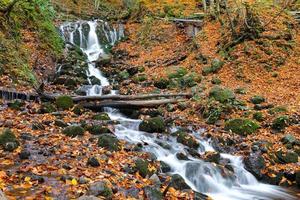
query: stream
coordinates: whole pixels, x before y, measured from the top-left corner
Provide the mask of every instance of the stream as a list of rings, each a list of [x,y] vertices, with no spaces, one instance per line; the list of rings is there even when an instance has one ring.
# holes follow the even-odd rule
[[[222,158],[230,160],[230,163],[234,171],[234,176],[224,176],[220,168],[213,164],[196,158],[189,154],[185,146],[177,142],[175,137],[164,135],[164,136],[142,132],[138,128],[141,120],[130,119],[119,112],[119,110],[111,108],[105,108],[104,111],[107,112],[112,120],[116,120],[120,123],[115,126],[115,134],[119,139],[124,140],[133,144],[146,143],[144,147],[144,151],[153,153],[159,161],[163,161],[171,167],[171,174],[178,174],[182,176],[187,184],[195,191],[203,193],[217,200],[232,200],[236,199],[240,200],[275,199],[296,199],[288,191],[281,187],[261,183],[257,181],[255,177],[244,168],[242,157],[235,156],[227,154],[221,154]],[[103,21],[99,20],[93,21],[81,21],[69,23],[64,23],[60,28],[65,40],[79,47],[87,56],[88,69],[87,73],[88,77],[94,76],[101,81],[101,85],[93,85],[87,89],[87,95],[102,95],[102,87],[110,85],[108,80],[95,65],[95,62],[105,56],[109,47],[113,45],[124,36],[124,27],[121,25],[114,27]],[[198,153],[203,154],[207,151],[215,151],[208,141],[201,139],[201,134],[206,130],[199,130],[193,132],[199,143],[201,144]],[[189,160],[178,160],[176,154],[180,152],[184,152],[188,156]],[[163,143],[170,148],[163,148],[160,144]],[[177,128],[173,127],[170,132],[175,132]],[[110,94],[116,94],[119,92],[114,90]]]

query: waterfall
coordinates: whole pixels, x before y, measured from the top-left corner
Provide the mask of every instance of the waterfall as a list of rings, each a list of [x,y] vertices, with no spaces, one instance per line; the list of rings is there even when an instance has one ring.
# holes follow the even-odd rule
[[[141,120],[131,119],[123,115],[116,109],[106,108],[105,110],[109,115],[111,119],[119,122],[115,127],[115,134],[118,138],[134,144],[141,143],[147,143],[148,145],[144,147],[145,151],[153,153],[159,161],[163,161],[171,167],[171,174],[177,174],[181,175],[189,186],[194,190],[208,195],[214,199],[227,200],[236,200],[279,199],[296,199],[280,187],[259,183],[254,176],[245,169],[241,157],[225,154],[221,154],[221,158],[229,159],[234,171],[232,176],[224,176],[220,168],[212,163],[201,160],[190,155],[185,146],[177,142],[175,137],[168,135],[160,136],[139,131],[138,128]],[[89,95],[101,95],[101,87],[109,85],[109,81],[103,75],[100,70],[95,67],[95,62],[106,54],[105,49],[110,45],[114,45],[118,40],[124,36],[124,31],[121,25],[116,28],[111,27],[105,22],[98,20],[93,21],[82,21],[64,24],[60,27],[65,39],[73,44],[78,45],[87,56],[87,61],[90,65],[87,73],[89,77],[94,76],[101,81],[101,85],[95,85],[86,93]],[[199,136],[202,131],[194,133],[201,146],[198,150],[199,155],[208,151],[214,151],[214,148],[210,145],[209,141],[203,140]],[[189,160],[179,160],[175,155],[180,152],[184,152],[188,156]],[[161,143],[166,144],[169,148],[162,147]],[[178,130],[173,127],[172,132]],[[114,90],[112,94],[117,93]]]

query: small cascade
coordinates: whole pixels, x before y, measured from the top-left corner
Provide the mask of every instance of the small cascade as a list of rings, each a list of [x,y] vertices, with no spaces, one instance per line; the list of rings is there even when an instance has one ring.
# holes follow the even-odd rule
[[[115,127],[115,134],[118,138],[134,144],[143,143],[148,144],[144,147],[144,151],[153,153],[159,161],[163,161],[170,166],[171,170],[170,174],[177,174],[181,175],[187,184],[195,191],[207,194],[214,199],[225,200],[265,200],[280,199],[289,200],[296,199],[286,191],[280,187],[259,183],[254,176],[245,169],[241,157],[225,154],[221,154],[222,158],[229,160],[234,172],[228,173],[213,163],[207,162],[191,155],[188,150],[187,147],[177,142],[176,138],[170,135],[157,135],[139,131],[140,120],[131,119],[121,114],[118,109],[106,108],[103,110],[107,112],[111,119],[119,122]],[[102,87],[111,84],[103,75],[100,70],[95,67],[95,62],[106,54],[106,49],[110,46],[115,44],[125,34],[122,25],[114,28],[110,26],[105,22],[98,20],[94,21],[82,21],[71,23],[67,23],[61,26],[61,30],[64,34],[65,40],[79,47],[87,56],[87,61],[89,64],[88,77],[94,76],[101,81],[101,85],[94,85],[91,87],[87,87],[87,95],[102,95]],[[208,141],[202,139],[201,135],[205,130],[193,132],[200,145],[199,149],[195,150],[201,155],[208,151],[215,151]],[[188,156],[188,160],[179,160],[175,155],[182,152]],[[178,129],[173,127],[170,132],[174,132]],[[111,94],[116,94],[118,91],[112,91]]]

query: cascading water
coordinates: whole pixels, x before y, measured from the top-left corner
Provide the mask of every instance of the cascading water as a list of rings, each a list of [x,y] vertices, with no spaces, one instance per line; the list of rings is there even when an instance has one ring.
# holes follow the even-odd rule
[[[116,120],[120,123],[115,126],[115,135],[120,139],[125,140],[131,143],[147,143],[143,150],[154,153],[159,161],[163,161],[171,167],[171,174],[177,174],[181,175],[189,186],[194,190],[208,195],[214,199],[227,200],[239,199],[243,200],[256,199],[296,199],[280,187],[259,183],[254,176],[244,169],[242,159],[239,157],[226,154],[221,154],[222,158],[229,159],[234,171],[234,175],[225,177],[220,168],[208,162],[195,158],[189,154],[185,146],[177,142],[175,138],[171,136],[151,134],[139,131],[138,128],[141,121],[128,118],[124,116],[116,109],[106,108],[105,110],[109,115],[112,120]],[[87,95],[101,95],[101,87],[109,85],[109,82],[95,66],[95,61],[102,58],[108,45],[112,45],[124,36],[122,25],[117,29],[111,27],[104,21],[81,21],[73,23],[67,23],[61,26],[61,30],[64,35],[65,40],[80,47],[83,52],[87,55],[89,68],[87,73],[89,77],[94,76],[102,82],[100,86],[95,85],[87,91]],[[214,151],[213,147],[208,142],[201,139],[199,131],[197,134],[197,139],[201,146],[198,150],[199,155],[208,151]],[[178,160],[176,154],[180,152],[183,152],[188,155],[189,160]],[[113,95],[117,91],[112,91]]]

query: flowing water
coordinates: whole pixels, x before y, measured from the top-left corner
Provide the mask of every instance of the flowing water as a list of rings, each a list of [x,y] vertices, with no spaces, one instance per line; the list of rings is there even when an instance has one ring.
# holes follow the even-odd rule
[[[211,163],[195,158],[189,154],[185,146],[177,142],[175,138],[171,136],[151,134],[139,131],[138,128],[141,120],[130,119],[120,113],[117,109],[105,108],[104,110],[108,113],[111,118],[120,122],[115,128],[115,134],[118,138],[134,144],[140,143],[147,144],[144,148],[145,151],[153,153],[159,161],[163,161],[171,167],[171,174],[177,174],[181,175],[189,186],[194,190],[208,195],[214,199],[227,200],[240,199],[238,200],[277,199],[296,199],[284,189],[280,187],[259,183],[253,175],[245,170],[241,157],[225,154],[221,154],[222,158],[230,160],[230,163],[234,170],[234,176],[224,176],[220,168]],[[64,36],[65,40],[79,46],[87,56],[89,67],[87,72],[88,76],[95,76],[101,81],[101,85],[93,85],[87,92],[88,95],[101,95],[101,87],[109,85],[109,82],[95,66],[95,62],[106,55],[106,49],[113,45],[124,36],[124,32],[123,27],[119,25],[116,29],[102,21],[96,20],[94,21],[81,21],[73,23],[66,23],[61,26],[61,30]],[[201,139],[201,131],[193,132],[201,146],[198,150],[199,155],[208,151],[215,151],[209,142]],[[189,160],[178,160],[176,156],[178,152],[183,152],[188,155]],[[176,127],[169,131],[176,131]],[[117,91],[112,91],[113,95]]]

